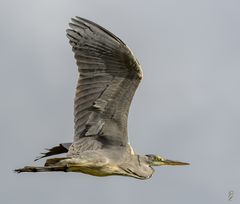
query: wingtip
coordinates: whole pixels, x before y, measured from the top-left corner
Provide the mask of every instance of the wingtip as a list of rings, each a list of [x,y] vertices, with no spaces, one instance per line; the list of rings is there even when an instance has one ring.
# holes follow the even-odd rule
[[[45,157],[46,157],[46,153],[40,153],[40,156],[38,156],[34,159],[34,163],[35,162]],[[49,151],[49,149],[45,148],[46,151]]]
[[[87,20],[83,18],[78,16],[75,16],[75,19],[82,20],[82,21],[86,21]]]
[[[34,162],[35,162],[41,159],[43,157],[38,156],[40,157],[36,157],[34,160]]]

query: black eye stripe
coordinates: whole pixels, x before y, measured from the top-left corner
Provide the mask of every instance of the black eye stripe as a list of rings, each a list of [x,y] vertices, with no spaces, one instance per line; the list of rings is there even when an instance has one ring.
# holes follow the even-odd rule
[[[157,157],[155,156],[157,155],[149,154],[147,155],[146,155],[149,159],[153,161],[154,159],[155,161]]]

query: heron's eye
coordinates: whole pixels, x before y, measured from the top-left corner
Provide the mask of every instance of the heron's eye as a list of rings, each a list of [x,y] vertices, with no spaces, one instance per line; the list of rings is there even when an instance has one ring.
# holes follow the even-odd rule
[[[150,159],[152,160],[156,159],[156,155],[151,154],[147,154],[149,155],[145,155]]]

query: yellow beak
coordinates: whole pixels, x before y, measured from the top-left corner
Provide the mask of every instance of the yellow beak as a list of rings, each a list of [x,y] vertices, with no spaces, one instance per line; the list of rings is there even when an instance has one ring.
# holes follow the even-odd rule
[[[164,160],[160,161],[161,164],[159,165],[166,165],[177,166],[186,165],[190,165],[190,163],[183,162],[170,160],[166,159],[162,159]]]
[[[191,165],[189,163],[177,161],[166,159],[160,156],[156,156],[152,162],[152,164],[150,165],[155,166],[165,166],[169,165],[174,166]]]

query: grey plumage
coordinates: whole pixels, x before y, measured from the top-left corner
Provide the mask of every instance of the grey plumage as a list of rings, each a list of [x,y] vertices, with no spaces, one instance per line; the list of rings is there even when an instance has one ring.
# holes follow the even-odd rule
[[[63,158],[55,158],[47,160],[44,167],[25,167],[15,171],[20,172],[57,171],[68,171],[85,173],[97,176],[118,175],[123,175],[141,179],[145,179],[150,178],[153,173],[153,168],[150,166],[169,165],[185,165],[189,163],[166,160],[159,156],[151,155],[141,156],[134,153],[128,142],[127,122],[130,105],[135,92],[143,76],[140,65],[130,50],[124,42],[107,30],[93,22],[76,16],[69,25],[71,29],[67,29],[67,35],[77,63],[79,74],[74,102],[74,138],[73,143],[62,144],[52,148],[37,159],[49,156],[67,152],[67,156]]]
[[[127,136],[127,119],[130,103],[137,87],[142,77],[142,72],[140,66],[126,45],[117,37],[94,23],[82,18],[76,17],[76,19],[72,19],[73,23],[70,23],[70,29],[67,30],[67,37],[69,38],[77,63],[80,76],[78,81],[74,105],[75,127],[75,133],[74,140],[75,144],[80,140],[84,143],[84,137],[95,136],[93,140],[99,141],[104,140],[117,145],[126,145],[128,141]]]

